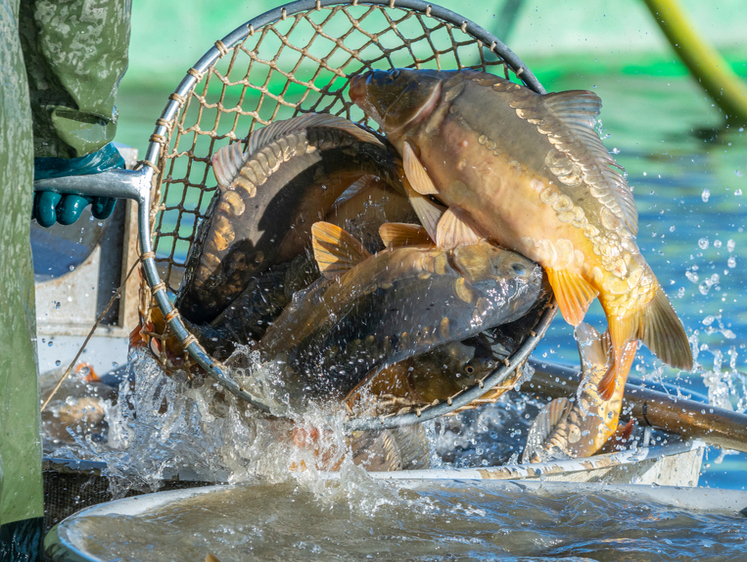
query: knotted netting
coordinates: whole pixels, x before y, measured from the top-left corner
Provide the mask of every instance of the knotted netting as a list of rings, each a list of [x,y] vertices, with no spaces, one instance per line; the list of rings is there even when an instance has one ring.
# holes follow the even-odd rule
[[[211,167],[211,159],[216,150],[231,143],[245,143],[252,132],[275,121],[310,112],[330,113],[377,128],[348,97],[349,77],[374,69],[408,68],[449,70],[466,68],[494,73],[543,93],[542,87],[520,60],[498,40],[475,24],[448,10],[416,0],[367,1],[315,0],[297,2],[255,18],[216,43],[188,73],[171,98],[151,138],[150,154],[158,157],[144,163],[154,169],[151,203],[151,235],[158,274],[163,284],[144,291],[146,311],[155,306],[155,301],[146,299],[159,289],[175,295],[181,285],[186,260],[200,222],[208,216],[210,202],[218,186]],[[518,355],[501,368],[515,370],[529,353],[546,328],[552,315],[545,314]],[[199,346],[193,337],[186,337],[183,348]],[[177,310],[165,312],[167,321],[179,314]],[[450,399],[444,408],[453,409],[458,406]],[[465,396],[458,404],[470,403]],[[165,339],[169,334],[153,335]]]

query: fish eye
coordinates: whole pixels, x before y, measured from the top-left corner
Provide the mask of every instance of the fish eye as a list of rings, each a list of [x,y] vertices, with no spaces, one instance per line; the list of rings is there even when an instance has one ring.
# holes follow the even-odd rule
[[[471,375],[472,374],[475,372],[475,368],[474,367],[470,365],[466,365],[464,370],[465,370],[466,373]]]
[[[522,264],[518,263],[514,263],[511,267],[515,274],[522,276],[526,274],[528,272],[527,271],[526,267]]]

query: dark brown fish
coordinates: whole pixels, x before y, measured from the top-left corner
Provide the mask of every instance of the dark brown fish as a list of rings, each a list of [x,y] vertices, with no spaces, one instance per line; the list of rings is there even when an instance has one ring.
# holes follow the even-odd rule
[[[184,282],[175,303],[183,316],[194,323],[209,323],[235,298],[242,292],[251,279],[273,265],[296,257],[309,242],[309,229],[314,222],[323,218],[341,194],[362,176],[373,175],[400,189],[401,160],[385,139],[359,125],[339,117],[326,114],[309,114],[272,124],[251,135],[247,151],[242,153],[239,143],[218,150],[213,159],[213,167],[219,187],[208,211],[208,218],[201,224],[187,260]]]
[[[234,351],[236,344],[244,345],[262,338],[270,324],[277,318],[296,292],[303,290],[313,283],[320,275],[311,251],[305,251],[291,260],[272,265],[262,273],[252,278],[241,293],[211,323],[209,329],[199,329],[200,341],[209,353],[219,360],[224,360]],[[374,252],[384,248],[379,233],[379,227],[385,222],[415,222],[417,218],[405,194],[393,188],[383,180],[374,176],[364,176],[345,191],[328,212],[324,220],[353,233],[369,251]]]
[[[279,407],[302,412],[312,400],[341,400],[369,373],[407,358],[427,352],[447,342],[466,339],[494,326],[519,319],[532,307],[540,295],[542,283],[541,271],[528,259],[485,242],[446,251],[429,244],[394,247],[370,256],[360,243],[342,230],[327,223],[316,223],[313,228],[315,256],[326,276],[295,299],[272,325],[257,348],[268,383],[256,391],[263,392]]]

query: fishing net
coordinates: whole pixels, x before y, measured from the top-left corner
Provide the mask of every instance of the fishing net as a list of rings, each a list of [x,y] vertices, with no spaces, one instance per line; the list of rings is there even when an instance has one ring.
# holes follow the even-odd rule
[[[411,0],[355,2],[315,0],[273,10],[245,24],[215,44],[186,75],[159,120],[144,164],[153,170],[150,217],[153,254],[159,278],[143,280],[145,314],[158,305],[172,328],[180,323],[178,311],[169,305],[182,280],[186,260],[200,221],[208,216],[209,204],[218,186],[210,166],[213,152],[230,143],[244,143],[250,133],[275,121],[310,112],[328,112],[377,128],[347,96],[349,77],[371,69],[410,68],[449,69],[474,69],[494,73],[543,93],[542,87],[522,62],[491,34],[456,14],[431,4]],[[555,309],[539,307],[523,345],[476,388],[442,402],[397,412],[386,425],[397,425],[422,420],[426,410],[430,418],[467,405],[490,388],[491,379],[519,368],[550,322]],[[252,401],[201,348],[192,334],[178,328],[175,333],[189,354],[233,392]],[[166,340],[170,332],[149,335]],[[170,296],[168,304],[162,295],[159,291]]]

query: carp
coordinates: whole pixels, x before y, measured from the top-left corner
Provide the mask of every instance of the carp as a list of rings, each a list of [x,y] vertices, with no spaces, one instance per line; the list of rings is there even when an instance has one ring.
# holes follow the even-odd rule
[[[685,330],[655,276],[637,247],[638,218],[633,196],[620,167],[606,149],[594,128],[602,104],[598,96],[589,91],[572,91],[540,95],[527,88],[488,73],[467,70],[447,71],[399,69],[388,71],[371,71],[350,80],[350,98],[381,126],[390,141],[402,153],[405,175],[419,197],[412,204],[428,205],[433,196],[449,207],[436,226],[438,246],[449,248],[484,237],[538,262],[544,268],[564,319],[575,327],[582,321],[591,302],[598,297],[606,315],[615,361],[607,376],[600,383],[600,392],[608,400],[624,364],[622,354],[628,342],[641,340],[664,362],[687,371],[692,368],[692,356]]]
[[[625,374],[616,379],[612,395],[606,399],[602,397],[599,385],[614,360],[609,332],[601,335],[592,327],[583,322],[574,330],[582,365],[582,378],[577,391],[575,402],[565,398],[556,398],[546,405],[534,421],[528,432],[526,447],[521,462],[541,462],[555,459],[589,457],[598,451],[617,430],[627,375],[637,347],[637,341],[627,342],[622,358],[626,363],[620,371]]]
[[[524,257],[485,242],[449,250],[434,247],[420,226],[384,224],[380,230],[388,248],[373,256],[368,253],[361,243],[343,230],[328,223],[318,222],[312,228],[314,255],[324,277],[296,297],[270,327],[256,347],[264,373],[276,369],[268,378],[269,390],[259,379],[255,394],[275,394],[267,399],[279,406],[302,411],[313,399],[341,400],[368,374],[409,357],[425,353],[445,343],[469,338],[491,327],[514,321],[526,314],[540,296],[542,285],[541,269]]]
[[[262,339],[267,328],[290,302],[293,294],[306,288],[320,276],[319,272],[311,252],[304,251],[299,255],[290,260],[269,266],[264,272],[253,277],[238,296],[211,322],[209,327],[200,327],[197,331],[200,341],[208,352],[219,360],[225,360],[234,350],[236,344],[245,344]],[[325,220],[355,234],[369,251],[374,252],[384,248],[378,233],[380,225],[387,222],[406,222],[418,220],[405,194],[394,189],[381,179],[373,176],[364,176],[347,189],[326,214]]]
[[[350,410],[358,408],[370,410],[376,415],[385,415],[395,413],[404,407],[420,407],[447,399],[478,384],[510,355],[510,350],[505,348],[495,337],[491,329],[463,341],[453,341],[439,346],[427,353],[407,358],[374,373],[356,386],[344,400]],[[507,389],[513,386],[513,377],[502,386]]]
[[[311,224],[323,218],[341,194],[363,176],[373,175],[402,191],[400,178],[401,160],[383,137],[343,118],[327,114],[308,114],[268,125],[250,136],[246,152],[238,142],[219,149],[211,159],[218,187],[207,211],[207,218],[200,224],[186,261],[185,276],[174,304],[186,319],[194,323],[210,323],[246,287],[250,280],[274,264],[286,261],[300,254],[308,243]]]
[[[384,249],[379,233],[379,227],[385,223],[414,223],[418,221],[418,217],[411,205],[405,192],[393,188],[385,181],[374,176],[365,176],[354,184],[339,198],[328,212],[324,220],[342,228],[361,241],[369,252],[375,252]]]

